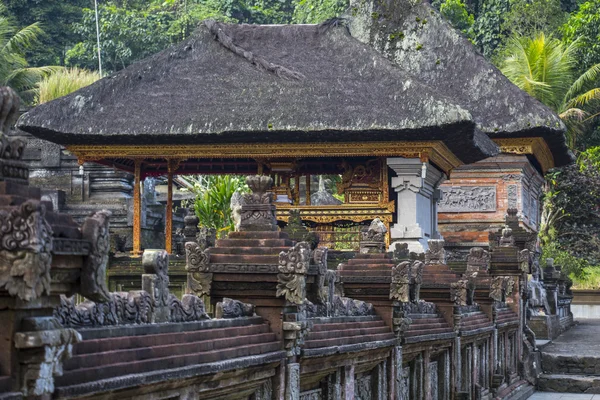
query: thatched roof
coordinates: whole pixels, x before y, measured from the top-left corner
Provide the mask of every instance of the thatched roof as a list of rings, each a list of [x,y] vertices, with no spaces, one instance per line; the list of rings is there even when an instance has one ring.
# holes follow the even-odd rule
[[[422,83],[435,89],[438,94],[443,95],[470,112],[478,128],[493,138],[513,138],[539,136],[543,137],[553,153],[555,165],[563,165],[572,161],[572,155],[566,146],[564,136],[565,128],[559,117],[550,109],[511,83],[499,70],[483,57],[471,43],[425,2],[408,0],[352,0],[348,17],[350,21],[349,27],[353,36],[364,42],[368,43],[409,74],[415,77]]]
[[[187,40],[72,94],[36,107],[21,117],[18,128],[42,138],[62,144],[160,144],[260,142],[417,140],[443,140],[463,162],[472,162],[497,153],[497,147],[476,128],[470,112],[403,71],[374,49],[351,36],[346,27],[334,25],[303,25],[269,26],[220,24],[209,22],[204,24]]]

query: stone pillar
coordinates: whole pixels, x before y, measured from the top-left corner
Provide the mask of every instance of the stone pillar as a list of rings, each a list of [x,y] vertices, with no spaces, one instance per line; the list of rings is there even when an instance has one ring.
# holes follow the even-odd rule
[[[296,363],[288,363],[287,366],[285,397],[285,400],[300,400],[300,364]]]
[[[343,378],[344,382],[343,383],[344,394],[343,399],[346,400],[354,400],[355,398],[354,394],[355,384],[355,376],[354,365],[348,365],[344,367]]]
[[[424,252],[428,249],[427,240],[439,238],[439,234],[437,230],[437,215],[438,187],[446,177],[443,173],[428,162],[423,162],[419,159],[413,158],[387,158],[387,165],[397,174],[392,179],[392,186],[397,194],[396,204],[397,210],[397,223],[391,227],[391,248],[397,243],[407,243],[410,251],[420,253]]]

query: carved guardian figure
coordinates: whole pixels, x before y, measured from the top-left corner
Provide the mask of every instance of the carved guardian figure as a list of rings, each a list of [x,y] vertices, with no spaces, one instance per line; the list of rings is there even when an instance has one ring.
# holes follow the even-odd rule
[[[279,262],[278,269],[280,273],[277,276],[278,280],[276,296],[285,296],[286,301],[295,304],[302,304],[306,296],[306,284],[305,277],[309,266],[311,253],[309,244],[305,242],[300,242],[286,252],[281,252],[279,256]]]

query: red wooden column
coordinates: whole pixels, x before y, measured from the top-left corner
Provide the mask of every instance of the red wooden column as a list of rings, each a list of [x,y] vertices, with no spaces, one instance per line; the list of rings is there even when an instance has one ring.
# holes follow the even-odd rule
[[[133,203],[133,247],[132,254],[135,258],[142,254],[141,247],[141,173],[142,159],[134,159],[134,180]]]

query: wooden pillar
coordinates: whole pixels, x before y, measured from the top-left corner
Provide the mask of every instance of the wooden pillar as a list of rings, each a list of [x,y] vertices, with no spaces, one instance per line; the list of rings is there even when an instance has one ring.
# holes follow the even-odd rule
[[[138,257],[142,254],[141,247],[141,176],[141,171],[142,159],[134,159],[134,181],[133,204],[133,249],[132,254],[134,257]]]
[[[167,202],[166,206],[165,241],[165,247],[166,251],[170,254],[172,253],[172,232],[173,210],[173,203],[172,199],[173,195],[173,173],[176,166],[173,160],[168,160],[167,163],[168,174],[167,187]]]
[[[295,178],[295,183],[294,198],[293,200],[295,205],[299,205],[300,203],[300,175],[296,175]]]
[[[310,186],[311,178],[310,174],[307,174],[306,177],[306,199],[305,204],[307,205],[311,205],[311,199],[310,201],[311,191]]]

